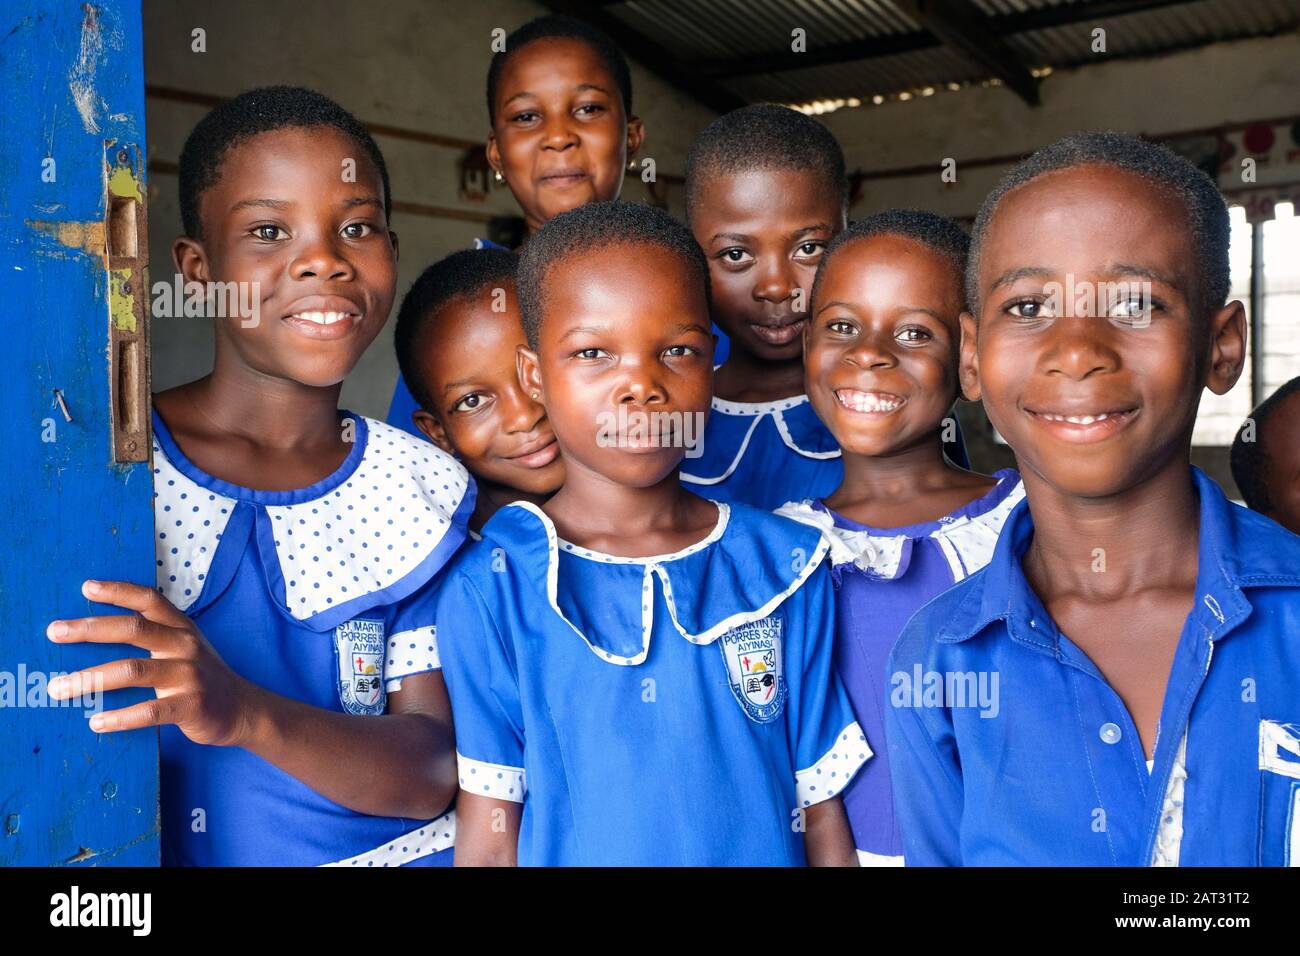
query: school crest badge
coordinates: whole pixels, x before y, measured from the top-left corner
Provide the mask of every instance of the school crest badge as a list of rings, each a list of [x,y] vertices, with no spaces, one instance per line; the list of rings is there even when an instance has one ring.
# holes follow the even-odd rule
[[[386,702],[383,674],[384,636],[384,622],[358,619],[346,622],[335,628],[335,644],[339,698],[345,712],[356,715],[378,715],[384,713]]]
[[[727,668],[730,686],[746,715],[756,722],[765,723],[776,719],[782,712],[787,692],[782,655],[783,619],[777,615],[744,624],[723,633],[718,643]]]

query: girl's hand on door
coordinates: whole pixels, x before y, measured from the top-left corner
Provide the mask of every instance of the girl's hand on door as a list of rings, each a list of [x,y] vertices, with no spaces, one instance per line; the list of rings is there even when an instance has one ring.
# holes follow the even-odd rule
[[[89,724],[96,732],[113,732],[174,723],[192,742],[235,747],[249,737],[254,703],[262,691],[229,668],[193,621],[153,588],[129,583],[87,580],[82,593],[91,600],[136,612],[131,614],[52,621],[46,635],[55,643],[129,644],[148,651],[151,656],[127,658],[95,666],[49,681],[48,694],[56,700],[130,687],[152,687],[158,697],[128,707],[95,714]]]

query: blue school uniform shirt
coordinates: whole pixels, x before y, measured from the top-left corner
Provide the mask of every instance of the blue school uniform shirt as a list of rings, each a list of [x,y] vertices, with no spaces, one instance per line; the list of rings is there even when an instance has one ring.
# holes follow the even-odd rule
[[[859,723],[875,747],[876,757],[866,764],[842,794],[861,865],[903,865],[903,849],[895,811],[885,739],[884,715],[889,695],[888,656],[909,618],[922,605],[988,563],[1006,518],[1025,495],[1017,471],[1007,469],[996,473],[997,485],[986,494],[936,521],[895,528],[870,528],[835,512],[819,500],[789,504],[777,512],[820,528],[829,540],[836,605],[835,664]]]
[[[834,437],[818,417],[806,394],[769,402],[753,403],[729,402],[714,396],[704,431],[696,447],[688,451],[679,476],[696,493],[715,500],[741,502],[769,511],[790,502],[827,497],[839,487],[843,477],[842,453]],[[954,441],[945,445],[945,452],[959,467],[970,467],[959,426]]]
[[[387,694],[400,688],[402,678],[439,668],[432,580],[463,541],[475,498],[463,466],[428,442],[420,442],[380,422],[342,412],[355,423],[355,444],[340,469],[314,486],[293,491],[260,491],[237,486],[209,475],[184,456],[155,412],[154,468],[157,586],[164,596],[193,619],[230,669],[263,689],[330,711],[360,715],[384,714]],[[455,832],[452,813],[430,821],[362,815],[339,805],[244,748],[195,745],[172,724],[161,728],[161,805],[164,865],[446,865]]]
[[[622,559],[564,543],[542,510],[518,501],[498,511],[454,565],[440,593],[439,638],[456,724],[460,787],[467,792],[523,804],[517,861],[522,865],[804,865],[802,809],[837,795],[871,752],[832,668],[832,597],[825,543],[814,529],[740,505],[719,504],[719,523],[705,539],[675,554]]]
[[[888,743],[908,865],[1122,865],[1244,866],[1300,864],[1300,538],[1267,519],[1231,503],[1202,471],[1190,469],[1200,499],[1197,589],[1171,665],[1150,772],[1137,731],[1120,698],[1089,659],[1055,624],[1024,577],[1020,562],[1034,532],[1027,501],[1012,513],[988,565],[921,609],[907,626],[890,660],[896,696],[886,714]]]

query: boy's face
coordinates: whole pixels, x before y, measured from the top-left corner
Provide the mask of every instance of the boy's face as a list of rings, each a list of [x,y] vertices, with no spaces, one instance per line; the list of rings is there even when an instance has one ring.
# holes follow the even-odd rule
[[[618,85],[594,50],[581,40],[550,38],[530,42],[509,58],[500,74],[496,95],[494,124],[487,146],[488,161],[503,177],[522,209],[531,232],[555,216],[590,202],[614,200],[620,193],[628,156],[639,148],[644,135],[640,119],[625,117]]]
[[[694,191],[698,197],[691,211],[691,228],[708,261],[711,276],[713,318],[731,339],[731,349],[741,349],[763,361],[786,361],[799,358],[802,347],[801,335],[808,305],[806,300],[819,262],[830,239],[844,227],[844,216],[838,196],[828,189],[822,177],[805,171],[755,168],[736,173],[705,174],[705,180]]]
[[[1015,451],[1019,465],[1068,496],[1103,497],[1125,491],[1187,456],[1202,387],[1225,393],[1239,377],[1244,354],[1244,319],[1240,303],[1232,303],[1207,316],[1196,315],[1196,259],[1185,209],[1177,197],[1126,171],[1092,164],[1049,173],[1005,196],[986,232],[977,278],[980,307],[978,322],[964,314],[962,383],[969,398],[981,397],[991,421]]]
[[[1259,432],[1257,438],[1265,448],[1262,478],[1267,488],[1272,510],[1266,515],[1295,533],[1300,535],[1300,393],[1295,393],[1279,404]]]
[[[248,137],[229,150],[222,162],[217,182],[200,195],[199,207],[203,239],[179,238],[173,248],[175,262],[187,281],[257,283],[255,296],[259,309],[256,323],[246,316],[232,315],[215,319],[216,334],[249,368],[266,375],[317,387],[337,384],[346,376],[386,322],[395,295],[397,247],[385,217],[382,181],[376,168],[356,142],[330,127],[285,128]],[[343,172],[355,167],[354,181],[345,181]]]
[[[675,253],[653,246],[624,244],[555,263],[549,271],[537,352],[521,351],[520,376],[526,387],[539,392],[564,455],[569,480],[581,469],[624,487],[651,487],[670,475],[684,457],[684,440],[698,438],[711,401],[713,339],[709,324],[705,294],[695,274]]]
[[[921,441],[931,441],[957,395],[961,302],[958,271],[950,259],[916,241],[887,233],[857,241],[839,248],[825,269],[805,338],[806,385],[812,406],[846,453],[880,457],[903,450]]]
[[[532,494],[550,495],[560,487],[565,476],[558,446],[542,406],[521,389],[516,368],[516,351],[526,345],[513,282],[503,282],[505,311],[494,311],[494,304],[503,300],[489,288],[476,295],[451,299],[432,316],[422,339],[417,363],[420,375],[434,403],[434,414],[419,409],[413,416],[418,426],[438,446],[461,457],[468,470],[478,479]]]

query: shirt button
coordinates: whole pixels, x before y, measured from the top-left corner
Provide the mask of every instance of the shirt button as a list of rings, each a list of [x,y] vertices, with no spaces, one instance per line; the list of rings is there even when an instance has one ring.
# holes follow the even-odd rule
[[[1103,742],[1110,744],[1115,744],[1121,739],[1122,735],[1120,727],[1116,724],[1112,722],[1107,722],[1100,727],[1100,736]]]

